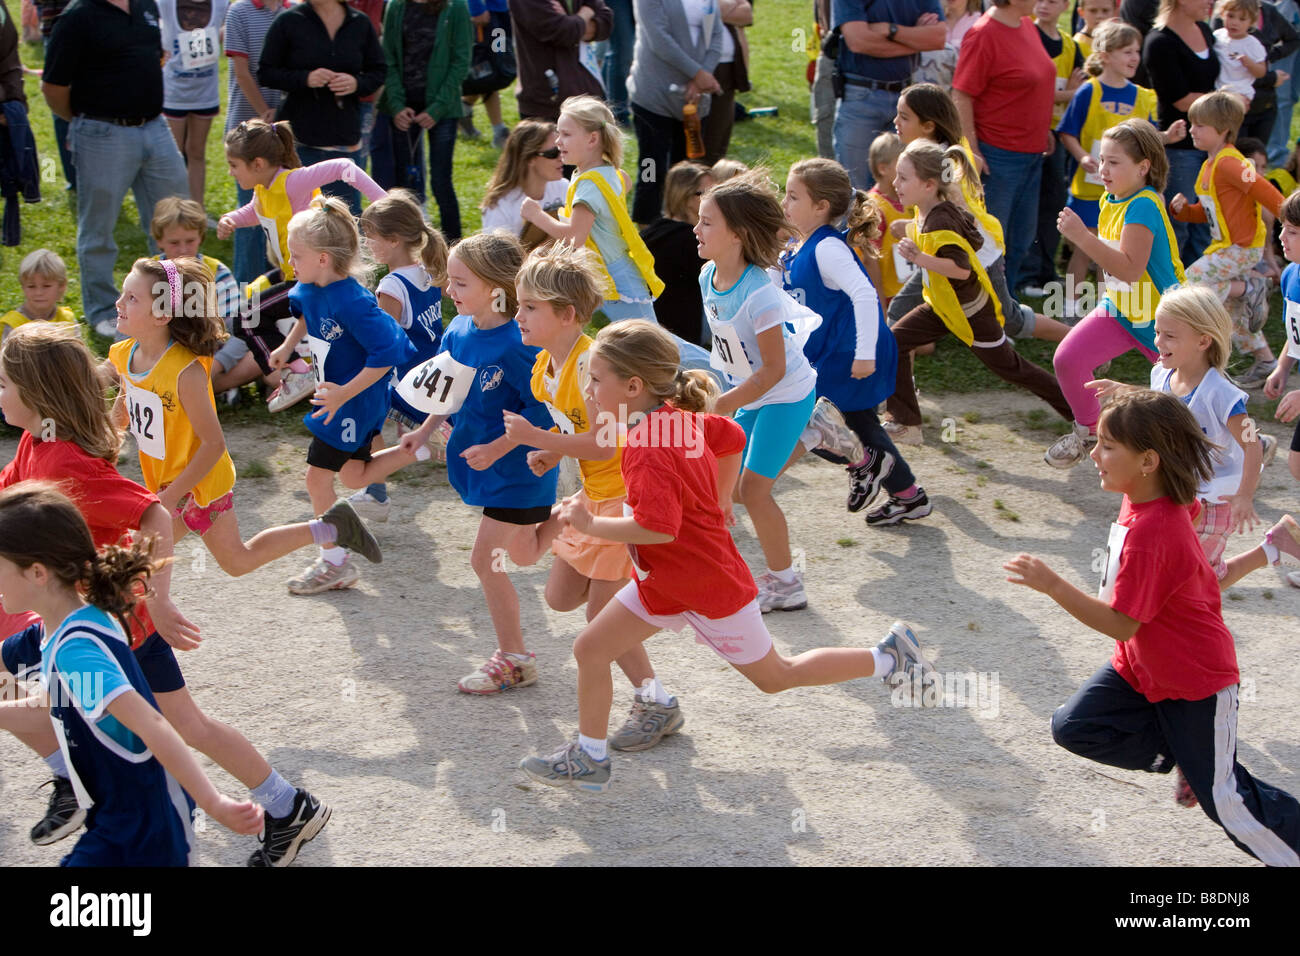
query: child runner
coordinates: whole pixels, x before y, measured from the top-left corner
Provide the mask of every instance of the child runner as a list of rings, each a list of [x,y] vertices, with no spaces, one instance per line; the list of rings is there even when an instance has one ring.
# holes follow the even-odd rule
[[[589,792],[604,792],[611,782],[606,738],[612,698],[611,664],[662,629],[679,630],[690,624],[698,636],[764,693],[874,676],[925,682],[934,676],[910,628],[900,620],[874,649],[819,648],[788,659],[776,651],[760,614],[754,582],[728,531],[731,493],[739,474],[746,438],[740,425],[721,416],[702,413],[717,389],[706,372],[679,370],[675,342],[659,327],[640,320],[606,326],[596,337],[589,362],[589,394],[598,413],[629,425],[622,466],[628,497],[623,517],[595,516],[577,499],[565,499],[560,519],[586,534],[628,544],[638,573],[579,635],[573,647],[578,666],[579,732],[577,738],[547,757],[527,757],[519,766],[531,778],[547,785],[572,785]]]
[[[888,310],[892,298],[897,295],[914,270],[897,252],[897,238],[890,227],[896,221],[910,218],[895,193],[893,184],[897,161],[904,147],[902,140],[895,133],[881,133],[872,143],[868,155],[868,161],[875,184],[867,194],[871,202],[879,209],[882,219],[881,236],[873,242],[874,253],[855,245],[859,258],[879,292],[882,308]],[[851,230],[846,239],[852,244]]]
[[[916,207],[918,216],[908,224],[907,237],[899,241],[900,255],[922,269],[924,301],[903,316],[892,326],[899,353],[895,390],[886,405],[895,422],[894,440],[920,444],[922,418],[912,374],[912,349],[954,334],[994,374],[1039,396],[1067,419],[1070,409],[1054,377],[1016,353],[1004,331],[1002,310],[988,275],[976,254],[983,241],[972,215],[952,202],[961,187],[979,191],[979,180],[965,148],[956,145],[945,149],[928,140],[918,138],[909,144],[898,161],[895,188],[902,203]],[[921,502],[900,502],[900,507],[919,508]],[[883,519],[897,513],[898,509],[887,506]]]
[[[1053,467],[1068,468],[1082,461],[1093,441],[1100,408],[1096,395],[1086,387],[1097,367],[1135,348],[1153,364],[1155,360],[1153,317],[1162,293],[1185,279],[1174,235],[1161,195],[1170,169],[1160,133],[1146,120],[1130,119],[1108,129],[1102,136],[1099,170],[1106,192],[1101,201],[1097,236],[1093,236],[1080,216],[1067,207],[1057,217],[1061,234],[1097,263],[1104,275],[1106,291],[1098,305],[1071,330],[1054,354],[1053,362],[1061,388],[1068,400],[1075,427],[1047,448],[1044,460]]]
[[[890,501],[866,516],[869,524],[887,524],[928,515],[932,509],[923,489],[917,486],[908,464],[880,424],[875,408],[893,392],[897,374],[898,351],[873,288],[848,246],[868,244],[880,230],[881,216],[866,194],[853,189],[847,170],[832,160],[816,158],[797,161],[788,174],[783,210],[802,238],[801,244],[783,256],[785,288],[822,317],[822,323],[807,340],[803,350],[817,373],[816,390],[820,400],[832,402],[862,442],[865,452],[863,459],[847,463],[851,483],[847,509],[854,514],[873,502],[883,484]],[[843,237],[832,225],[847,215],[851,230]]]
[[[207,139],[213,120],[220,111],[220,84],[221,34],[228,6],[227,0],[209,0],[205,3],[184,3],[180,0],[159,0],[157,5],[162,47],[167,56],[162,68],[163,88],[163,113],[187,168],[189,194],[202,208],[205,201]]]
[[[442,311],[442,287],[446,281],[447,244],[440,231],[429,224],[413,194],[397,189],[368,206],[359,220],[371,258],[389,270],[376,287],[378,305],[403,328],[415,349],[415,356],[395,369],[399,380],[417,365],[437,355],[443,334]],[[375,482],[354,494],[349,500],[360,515],[373,521],[387,521],[391,503],[384,482]],[[388,418],[396,424],[400,436],[422,424],[425,417],[393,390]],[[371,447],[374,452],[383,448],[382,436],[376,435]]]
[[[284,332],[277,323],[293,324],[288,298],[296,278],[287,247],[287,228],[292,215],[305,210],[324,184],[342,181],[359,189],[373,202],[386,193],[348,158],[329,159],[304,168],[295,150],[292,130],[288,122],[269,124],[258,118],[241,123],[225,135],[227,166],[240,189],[253,191],[253,201],[220,217],[216,237],[228,240],[237,228],[260,226],[266,235],[267,253],[273,270],[249,284],[249,315],[239,324],[237,333],[248,345],[264,376],[273,372],[269,356],[283,342]],[[287,408],[313,393],[318,381],[302,357],[295,357],[281,377],[281,384],[268,400],[268,409],[273,412]]]
[[[1185,404],[1171,395],[1145,391],[1120,396],[1102,413],[1092,454],[1103,489],[1124,495],[1117,523],[1112,523],[1099,595],[1094,598],[1064,580],[1039,559],[1023,553],[1007,563],[1008,580],[1047,594],[1081,623],[1115,640],[1113,656],[1053,715],[1053,739],[1067,750],[1109,766],[1160,773],[1180,768],[1175,794],[1181,805],[1200,805],[1239,847],[1269,865],[1300,865],[1300,805],[1288,794],[1253,778],[1236,760],[1237,687],[1239,676],[1233,639],[1222,618],[1219,587],[1193,531],[1189,511],[1199,486],[1211,479],[1213,447]]]
[[[122,438],[112,424],[94,358],[72,328],[33,323],[13,333],[0,349],[0,410],[11,425],[24,430],[14,459],[0,474],[0,488],[30,479],[58,481],[80,509],[98,548],[118,543],[128,534],[155,538],[154,556],[162,562],[171,557],[173,516],[150,491],[120,475],[114,468]],[[132,612],[128,634],[147,683],[166,719],[190,746],[205,753],[245,785],[268,813],[263,845],[250,856],[249,866],[287,866],[330,818],[331,809],[311,794],[288,783],[237,730],[206,715],[190,695],[172,649],[194,650],[201,640],[198,629],[176,609],[168,593],[173,566],[164,563],[153,574],[151,592]],[[36,733],[19,737],[46,760],[54,774],[54,790],[46,817],[32,829],[32,841],[44,846],[75,831],[82,821],[68,771],[48,722]],[[20,676],[40,665],[44,629],[39,619],[3,643],[3,664],[8,673]]]
[[[123,623],[154,566],[147,542],[97,552],[89,529],[74,505],[50,484],[24,483],[0,493],[0,588],[6,613],[32,611],[54,624],[51,635],[41,643],[40,681],[50,705],[49,715],[79,800],[87,809],[85,834],[61,862],[63,866],[188,866],[193,838],[189,820],[195,804],[236,833],[253,834],[263,827],[263,808],[252,800],[238,802],[218,792],[160,711],[126,638]],[[24,700],[0,704],[4,726],[44,714]]]
[[[347,502],[338,502],[315,521],[267,529],[243,543],[233,506],[234,468],[217,415],[210,377],[211,362],[224,334],[213,310],[213,285],[208,267],[193,258],[137,261],[125,280],[118,304],[118,332],[126,338],[111,347],[103,371],[120,385],[118,415],[136,440],[144,483],[172,515],[176,541],[194,531],[225,572],[237,577],[314,542],[328,542],[362,551],[373,561],[381,556],[376,542]]]
[[[585,392],[591,339],[581,331],[601,302],[601,275],[594,255],[564,243],[530,253],[517,277],[519,308],[517,319],[523,344],[541,348],[532,371],[532,395],[544,403],[556,425],[546,432],[515,412],[504,411],[508,439],[538,450],[528,452],[528,462],[535,474],[545,474],[564,456],[578,461],[582,481],[576,498],[594,515],[621,517],[626,494],[620,469],[622,452],[612,417],[601,420]],[[625,545],[582,533],[566,524],[550,547],[556,557],[545,591],[548,605],[554,610],[571,611],[585,603],[588,623],[631,578],[632,564]],[[615,750],[646,750],[682,728],[684,721],[677,699],[668,694],[656,676],[643,646],[635,647],[616,661],[635,688],[633,707],[626,722],[609,743]]]
[[[1243,352],[1253,353],[1254,363],[1237,381],[1243,388],[1258,388],[1276,368],[1276,359],[1260,331],[1268,318],[1268,279],[1253,270],[1260,263],[1267,235],[1260,207],[1277,216],[1284,196],[1266,179],[1258,176],[1253,165],[1232,145],[1245,113],[1238,99],[1225,92],[1214,92],[1197,98],[1187,112],[1194,145],[1208,154],[1197,176],[1195,202],[1178,192],[1169,202],[1173,218],[1186,222],[1208,222],[1212,241],[1200,258],[1186,268],[1187,282],[1208,284],[1234,315],[1234,341]]]
[[[19,272],[20,286],[23,292],[23,302],[19,307],[0,316],[0,342],[13,330],[31,321],[46,322],[75,323],[76,317],[72,310],[60,304],[67,290],[67,266],[60,256],[48,249],[37,249],[27,254],[20,263]]]
[[[464,693],[491,694],[537,681],[536,655],[526,649],[521,627],[518,594],[499,562],[503,552],[518,566],[532,565],[549,547],[560,525],[551,517],[557,491],[554,469],[537,476],[529,467],[526,450],[505,434],[504,412],[516,412],[538,427],[553,422],[546,406],[532,395],[530,382],[538,351],[521,341],[520,330],[513,318],[518,309],[515,282],[524,255],[517,239],[501,232],[469,236],[451,248],[447,265],[447,292],[459,312],[444,334],[439,355],[404,379],[402,390],[409,401],[415,397],[409,385],[430,399],[428,419],[401,439],[401,452],[412,456],[450,414],[454,425],[447,447],[447,478],[465,503],[484,511],[470,557],[493,621],[498,647],[489,660],[456,684]]]

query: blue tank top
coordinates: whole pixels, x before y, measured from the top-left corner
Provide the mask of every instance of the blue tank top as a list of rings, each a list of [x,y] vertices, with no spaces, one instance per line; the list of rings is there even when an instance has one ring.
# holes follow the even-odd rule
[[[431,284],[428,289],[422,290],[400,273],[394,271],[391,275],[403,285],[406,295],[406,302],[411,314],[410,324],[404,330],[416,351],[415,358],[396,367],[396,379],[400,380],[413,368],[436,355],[440,347],[444,330],[441,313],[442,289]],[[395,388],[391,394],[392,407],[406,417],[421,423],[427,416],[402,399]]]

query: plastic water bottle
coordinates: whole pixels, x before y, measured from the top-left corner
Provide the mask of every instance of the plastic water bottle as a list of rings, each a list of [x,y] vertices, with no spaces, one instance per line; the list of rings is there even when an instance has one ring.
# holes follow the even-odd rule
[[[559,95],[559,84],[558,77],[553,69],[547,69],[544,74],[550,88],[552,101],[558,100]]]
[[[702,135],[701,122],[696,104],[688,103],[683,106],[683,122],[685,137],[687,159],[698,159],[705,156],[706,150]]]

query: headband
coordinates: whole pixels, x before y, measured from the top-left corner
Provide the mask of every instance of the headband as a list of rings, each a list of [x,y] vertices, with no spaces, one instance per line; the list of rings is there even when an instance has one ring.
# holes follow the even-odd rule
[[[170,260],[163,259],[160,263],[166,275],[170,292],[171,314],[173,318],[181,314],[181,287],[177,266]]]

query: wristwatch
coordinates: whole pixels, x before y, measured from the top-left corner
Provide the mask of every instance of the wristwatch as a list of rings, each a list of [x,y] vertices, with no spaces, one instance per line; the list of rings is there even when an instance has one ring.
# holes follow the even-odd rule
[[[890,22],[887,40],[893,41],[894,40],[899,29],[899,24]]]

